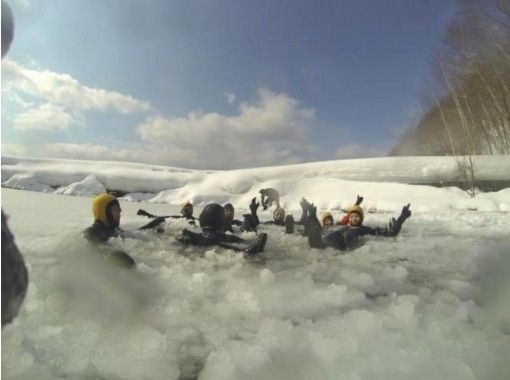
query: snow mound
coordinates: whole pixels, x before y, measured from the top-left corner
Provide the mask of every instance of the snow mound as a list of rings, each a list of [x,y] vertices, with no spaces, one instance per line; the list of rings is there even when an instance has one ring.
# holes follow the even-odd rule
[[[35,177],[33,173],[20,173],[14,175],[7,180],[3,185],[3,186],[14,189],[23,190],[42,192],[53,192],[54,190],[52,187],[46,184],[42,183],[37,179]]]
[[[101,193],[105,192],[106,190],[105,186],[93,175],[88,175],[84,180],[70,184],[70,185],[60,188],[55,191],[56,194],[68,195],[81,196],[94,196]]]
[[[105,189],[118,191],[124,195],[123,200],[157,203],[181,204],[188,201],[199,207],[211,202],[223,203],[230,202],[237,208],[245,208],[261,189],[271,187],[279,191],[281,204],[288,211],[300,210],[299,201],[304,197],[315,203],[319,209],[338,210],[344,209],[351,205],[357,193],[366,197],[363,205],[368,212],[394,212],[406,203],[411,203],[414,211],[470,210],[477,211],[510,211],[510,189],[487,193],[478,192],[473,199],[465,192],[455,187],[434,187],[429,184],[454,183],[460,179],[456,157],[395,157],[319,162],[273,167],[219,171],[190,170],[124,162],[114,162],[38,159],[5,157],[2,163],[3,187],[48,192],[57,187],[56,194],[92,196]],[[497,181],[501,187],[510,182],[510,156],[476,156],[475,160],[478,180],[483,181]]]

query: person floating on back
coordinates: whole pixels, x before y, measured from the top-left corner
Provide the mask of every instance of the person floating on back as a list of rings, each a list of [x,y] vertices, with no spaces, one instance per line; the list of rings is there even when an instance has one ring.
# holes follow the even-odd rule
[[[203,246],[219,245],[226,248],[244,252],[248,254],[254,254],[263,251],[267,238],[267,234],[260,234],[256,240],[251,242],[234,235],[224,233],[225,223],[225,209],[220,205],[216,203],[211,203],[204,208],[199,217],[199,223],[202,231],[199,233],[193,232],[187,229],[183,230],[181,235],[177,240],[184,244]]]
[[[145,216],[153,220],[138,229],[140,230],[149,230],[151,229],[157,232],[162,232],[165,230],[160,225],[164,223],[166,219],[170,218],[173,219],[178,219],[183,218],[187,220],[189,224],[194,226],[196,225],[195,221],[196,219],[193,215],[193,206],[190,202],[186,202],[181,206],[180,215],[172,215],[160,216],[154,215],[150,213],[143,209],[139,209],[136,215]]]
[[[106,243],[111,237],[122,237],[124,232],[120,227],[121,209],[118,201],[112,194],[102,193],[93,198],[92,203],[92,209],[94,220],[92,225],[83,231],[84,238],[94,245],[101,245]],[[119,251],[108,251],[105,257],[113,262],[122,266],[129,267],[135,266],[135,261],[126,253]]]
[[[308,210],[308,217],[305,226],[310,247],[322,249],[329,247],[341,250],[345,250],[355,248],[358,244],[359,237],[366,235],[374,235],[388,237],[397,236],[405,220],[411,216],[410,204],[403,207],[400,216],[396,219],[392,217],[387,227],[383,228],[373,228],[363,225],[364,213],[362,208],[356,204],[349,208],[348,212],[349,224],[337,230],[324,233],[320,223],[316,215],[316,208],[312,203]]]
[[[288,215],[285,221],[286,229],[287,233],[293,233],[296,225],[304,226],[305,228],[297,229],[301,234],[307,236],[308,234],[306,227],[306,221],[308,217],[308,211],[311,205],[305,198],[301,199],[300,204],[302,209],[302,213],[301,217],[298,221],[294,221],[293,215]],[[323,230],[333,227],[341,225],[347,225],[348,221],[349,215],[347,214],[340,219],[340,221],[335,224],[333,216],[329,211],[326,211],[322,213],[321,212],[320,221]],[[362,196],[357,195],[355,206],[359,206],[363,200]]]

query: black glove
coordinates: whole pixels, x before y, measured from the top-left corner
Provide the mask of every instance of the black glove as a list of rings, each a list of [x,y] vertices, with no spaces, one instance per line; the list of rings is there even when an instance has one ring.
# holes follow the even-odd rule
[[[309,206],[309,202],[304,198],[302,198],[302,200],[300,202],[301,207],[304,213],[305,212],[306,212]]]
[[[403,223],[399,220],[394,219],[396,218],[391,218],[388,224],[388,232],[390,236],[396,236],[400,231],[402,224]]]
[[[256,214],[258,208],[260,204],[256,202],[256,198],[252,198],[252,200],[249,206],[250,209],[252,214]]]
[[[410,203],[403,207],[400,215],[398,219],[402,224],[407,218],[408,218],[411,216]]]
[[[256,228],[257,224],[252,215],[248,214],[244,214],[243,217],[244,217],[244,221],[242,229],[245,231],[255,231],[256,233]]]
[[[310,217],[314,217],[316,218],[317,207],[312,203],[313,204],[309,204],[308,211],[309,218]]]
[[[355,203],[355,205],[359,206],[362,202],[364,198],[361,196],[357,195],[357,199]]]

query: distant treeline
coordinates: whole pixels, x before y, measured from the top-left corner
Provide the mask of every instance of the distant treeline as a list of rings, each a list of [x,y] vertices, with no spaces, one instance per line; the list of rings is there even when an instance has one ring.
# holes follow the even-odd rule
[[[444,47],[438,55],[434,64],[434,81],[426,86],[423,93],[426,110],[413,128],[409,129],[402,137],[398,145],[391,151],[390,155],[469,155],[492,154],[510,154],[510,0],[458,0],[459,12],[448,26],[444,40]]]

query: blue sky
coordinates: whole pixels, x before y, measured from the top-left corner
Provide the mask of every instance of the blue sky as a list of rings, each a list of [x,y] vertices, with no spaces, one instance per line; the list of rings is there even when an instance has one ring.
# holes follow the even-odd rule
[[[431,62],[440,45],[445,26],[455,12],[454,0],[370,0],[304,1],[277,0],[157,1],[105,0],[77,1],[55,0],[10,0],[15,19],[15,36],[11,49],[2,64],[2,154],[54,157],[137,161],[192,168],[231,168],[281,164],[314,160],[384,155],[397,143],[399,136],[421,109],[420,90],[431,77]]]

